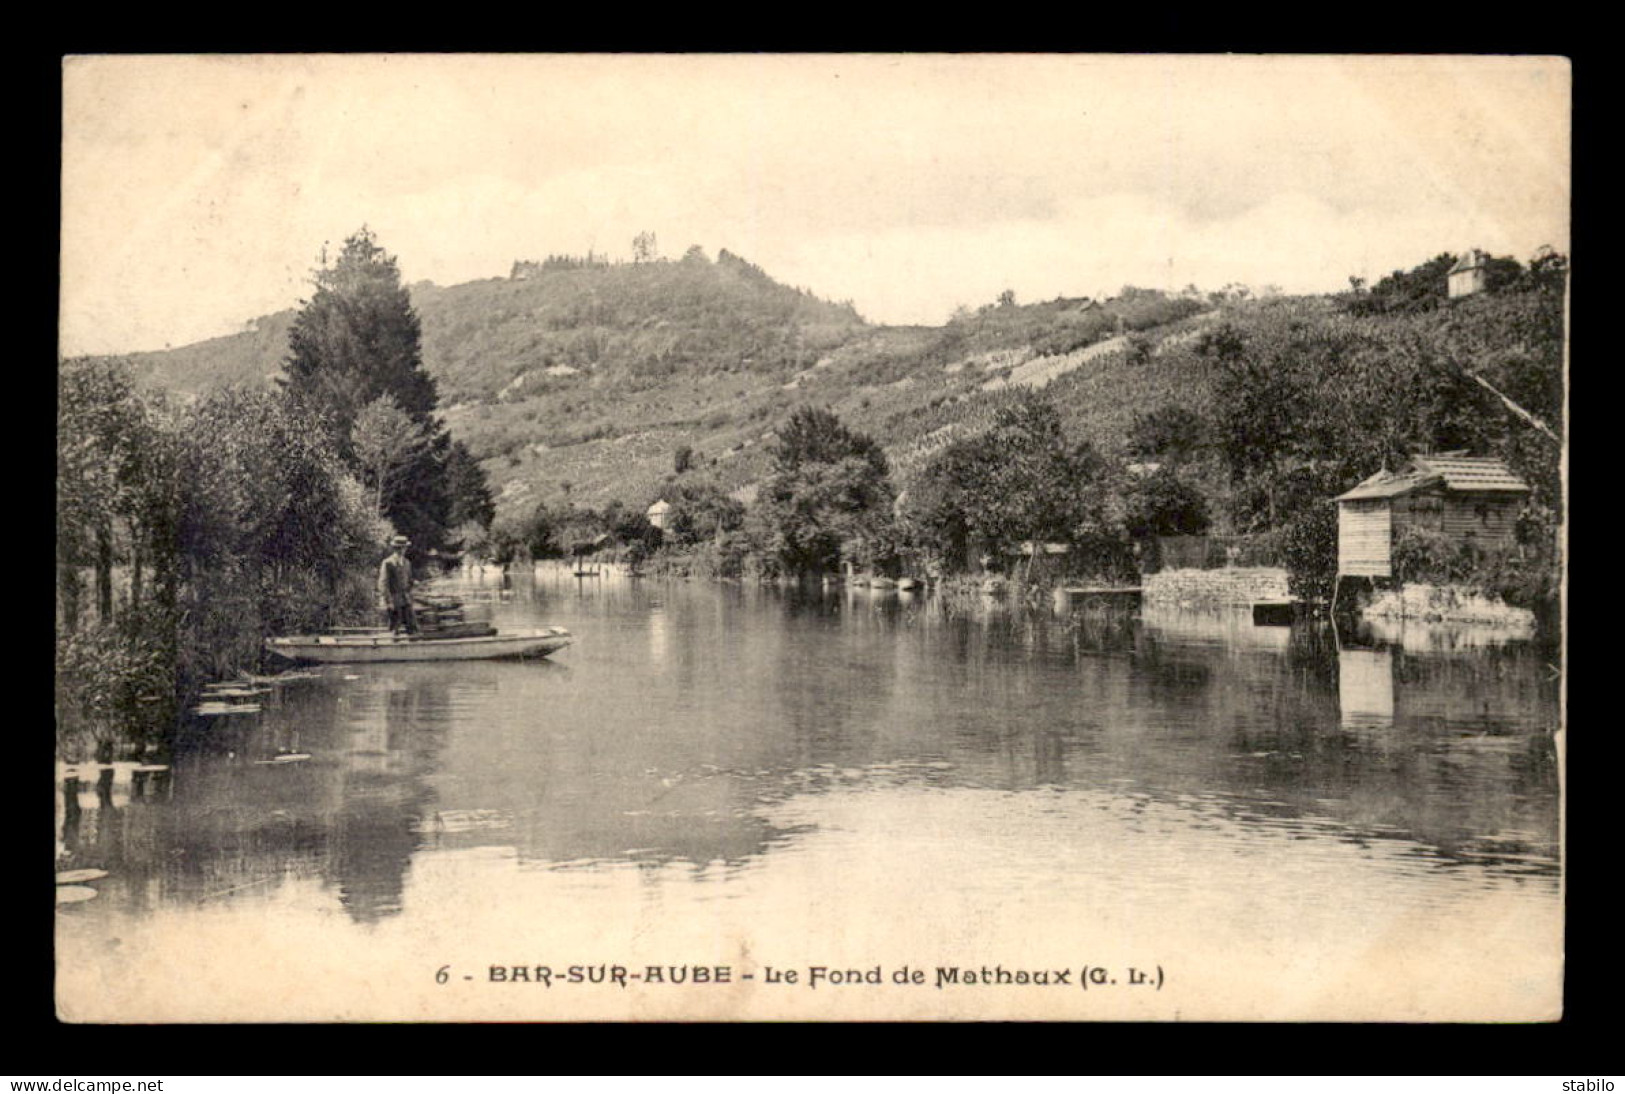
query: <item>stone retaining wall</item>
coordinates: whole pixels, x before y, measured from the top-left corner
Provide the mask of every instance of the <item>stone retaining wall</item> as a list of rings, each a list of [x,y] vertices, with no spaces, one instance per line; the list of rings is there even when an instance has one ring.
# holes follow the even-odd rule
[[[1145,575],[1142,581],[1143,600],[1155,603],[1187,603],[1195,605],[1231,605],[1250,604],[1256,601],[1285,599],[1289,597],[1286,569],[1273,567],[1238,567],[1221,569],[1176,569]]]

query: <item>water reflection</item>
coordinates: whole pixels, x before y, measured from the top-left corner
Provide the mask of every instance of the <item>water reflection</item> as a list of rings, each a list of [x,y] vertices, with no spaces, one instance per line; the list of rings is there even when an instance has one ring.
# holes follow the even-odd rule
[[[70,914],[155,913],[165,905],[254,907],[280,889],[314,883],[354,924],[370,928],[413,912],[414,870],[429,858],[499,850],[506,868],[585,874],[628,867],[649,881],[671,868],[692,877],[744,878],[789,862],[822,821],[806,805],[823,797],[872,803],[862,838],[879,861],[902,845],[918,795],[973,795],[1026,855],[1020,834],[1034,812],[1109,818],[1117,871],[1192,853],[1200,833],[1235,830],[1277,846],[1395,848],[1424,875],[1474,867],[1473,884],[1557,875],[1557,795],[1551,739],[1557,691],[1543,655],[1528,644],[1338,636],[1323,624],[1254,628],[1245,613],[1038,611],[983,597],[960,609],[928,596],[788,586],[764,588],[632,581],[612,571],[589,581],[542,570],[476,577],[465,590],[491,594],[499,628],[560,622],[579,642],[552,662],[340,666],[269,696],[262,714],[200,727],[162,785],[119,775],[63,787],[59,811],[60,862],[109,870],[100,897]],[[1062,867],[1046,859],[1033,883],[1061,891],[1098,884],[1082,857]],[[495,865],[466,900],[500,899]]]
[[[1339,695],[1343,726],[1350,729],[1371,728],[1391,728],[1394,723],[1394,671],[1392,650],[1384,649],[1344,649],[1339,651],[1338,659]]]

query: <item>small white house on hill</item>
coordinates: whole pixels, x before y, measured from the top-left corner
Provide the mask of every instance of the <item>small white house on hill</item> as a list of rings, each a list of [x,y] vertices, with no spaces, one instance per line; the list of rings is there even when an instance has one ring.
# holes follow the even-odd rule
[[[1447,273],[1448,297],[1454,299],[1485,291],[1488,287],[1488,264],[1491,256],[1481,250],[1471,249],[1460,258]]]

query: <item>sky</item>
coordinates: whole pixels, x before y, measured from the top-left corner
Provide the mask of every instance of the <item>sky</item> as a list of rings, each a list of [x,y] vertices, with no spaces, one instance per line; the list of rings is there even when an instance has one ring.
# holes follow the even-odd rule
[[[1569,251],[1570,68],[1564,59],[1492,57],[1207,57],[1164,55],[72,56],[64,61],[60,350],[66,355],[159,349],[238,331],[254,318],[300,305],[321,255],[365,224],[399,261],[405,279],[446,285],[506,275],[514,260],[593,251],[629,259],[634,235],[653,231],[664,256],[728,248],[782,281],[855,306],[871,322],[942,324],[958,305],[978,306],[1011,289],[1019,302],[1114,293],[1122,286],[1217,289],[1231,283],[1322,293],[1473,246],[1526,260],[1542,244]]]

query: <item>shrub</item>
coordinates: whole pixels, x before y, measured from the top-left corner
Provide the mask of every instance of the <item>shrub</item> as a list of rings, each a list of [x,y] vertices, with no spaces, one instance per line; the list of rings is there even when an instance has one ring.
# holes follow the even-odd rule
[[[1280,546],[1282,558],[1288,571],[1289,589],[1293,595],[1308,600],[1326,601],[1330,598],[1336,578],[1338,526],[1335,506],[1329,502],[1303,509],[1282,528]]]
[[[1469,541],[1452,540],[1436,530],[1408,527],[1396,537],[1393,556],[1395,577],[1406,583],[1459,586],[1481,595],[1495,597],[1512,606],[1543,610],[1556,603],[1560,593],[1561,570],[1552,556],[1550,542],[1517,543],[1484,548]]]
[[[127,626],[90,626],[71,633],[58,633],[56,647],[56,700],[58,752],[69,759],[88,759],[94,751],[100,759],[111,759],[105,752],[117,740],[141,740],[161,730],[173,708],[174,673],[170,657],[165,656],[165,644],[149,635],[134,634]]]
[[[1125,493],[1124,527],[1134,536],[1199,535],[1207,531],[1210,521],[1206,501],[1201,492],[1165,469],[1133,483]]]

